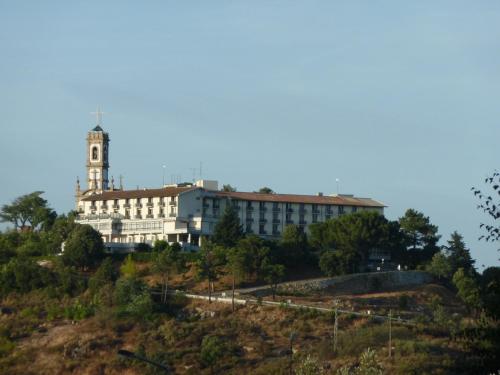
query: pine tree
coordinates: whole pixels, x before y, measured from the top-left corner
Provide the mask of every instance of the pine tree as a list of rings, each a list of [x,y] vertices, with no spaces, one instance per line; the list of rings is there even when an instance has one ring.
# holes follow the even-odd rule
[[[228,201],[223,215],[217,223],[215,227],[213,236],[211,241],[215,244],[223,246],[227,248],[234,247],[239,239],[243,237],[243,229],[238,216],[236,212]]]
[[[465,272],[472,274],[476,273],[474,267],[475,260],[472,259],[469,249],[467,249],[462,236],[456,231],[451,234],[451,238],[447,241],[448,245],[444,247],[451,267],[452,274],[454,274],[459,268],[463,268]]]

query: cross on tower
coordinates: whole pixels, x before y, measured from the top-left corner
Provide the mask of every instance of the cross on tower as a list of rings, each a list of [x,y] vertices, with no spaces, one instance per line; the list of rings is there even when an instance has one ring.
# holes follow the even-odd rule
[[[96,111],[95,112],[91,112],[91,114],[96,115],[96,125],[101,125],[102,117],[103,114],[105,114],[105,112],[100,111],[100,107],[98,106]]]

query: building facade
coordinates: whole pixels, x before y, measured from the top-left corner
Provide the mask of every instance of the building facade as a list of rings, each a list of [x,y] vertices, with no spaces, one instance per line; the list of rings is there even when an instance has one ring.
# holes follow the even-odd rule
[[[101,233],[108,248],[119,248],[141,243],[153,244],[157,240],[165,240],[170,243],[179,242],[184,248],[197,249],[203,236],[210,237],[213,233],[216,224],[228,204],[237,212],[245,232],[272,239],[279,239],[286,225],[295,224],[307,232],[309,225],[361,210],[373,210],[383,214],[384,204],[369,198],[358,198],[351,195],[322,195],[270,194],[246,192],[227,192],[219,190],[217,181],[203,180],[192,183],[169,185],[153,189],[125,190],[120,182],[120,188],[115,188],[113,179],[108,184],[108,170],[109,136],[98,125],[87,136],[87,189],[82,191],[78,180],[76,190],[76,208],[79,214],[78,223],[88,224]]]

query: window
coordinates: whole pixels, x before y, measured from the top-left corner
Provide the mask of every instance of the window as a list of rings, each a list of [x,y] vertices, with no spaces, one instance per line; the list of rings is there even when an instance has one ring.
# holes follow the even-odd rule
[[[92,160],[98,160],[98,150],[97,146],[94,146],[92,149]]]
[[[275,235],[280,235],[279,228],[279,227],[276,223],[274,226],[273,224],[272,230],[272,234]]]
[[[313,223],[317,223],[318,221],[318,214],[313,214],[312,217],[312,221]]]
[[[353,213],[357,212],[357,207],[355,206],[352,207],[352,211]]]
[[[339,206],[338,209],[339,216],[340,215],[344,214],[344,206]]]
[[[266,234],[265,227],[265,225],[264,224],[260,224],[259,227],[259,234]]]

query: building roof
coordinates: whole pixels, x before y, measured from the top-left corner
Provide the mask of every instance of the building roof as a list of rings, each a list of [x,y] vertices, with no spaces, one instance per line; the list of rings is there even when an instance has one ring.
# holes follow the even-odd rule
[[[103,129],[99,126],[101,125],[99,125],[95,126],[92,130],[92,131],[97,132],[103,132]]]
[[[166,188],[152,189],[126,190],[106,191],[99,194],[90,195],[82,199],[82,201],[100,201],[104,200],[125,199],[147,198],[160,197],[165,197],[176,196],[181,193],[190,190],[198,188],[196,187],[164,187]]]
[[[231,192],[217,191],[215,195],[222,197],[229,197],[233,199],[253,201],[292,203],[322,204],[369,207],[386,207],[383,203],[377,201],[370,198],[359,198],[351,196],[341,195],[330,196],[310,195],[284,194],[271,194],[248,192]]]

